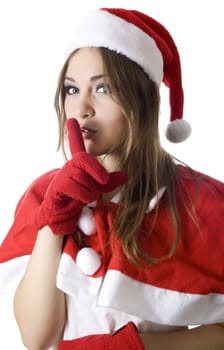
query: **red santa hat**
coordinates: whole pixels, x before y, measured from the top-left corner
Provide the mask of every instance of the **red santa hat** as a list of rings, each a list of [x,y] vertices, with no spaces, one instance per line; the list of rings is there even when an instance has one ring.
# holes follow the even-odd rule
[[[184,97],[182,85],[181,70],[180,60],[178,51],[174,41],[166,28],[154,19],[143,13],[133,10],[110,8],[103,8],[91,12],[85,16],[77,28],[74,40],[67,53],[68,55],[77,48],[86,47],[105,47],[116,52],[124,55],[139,65],[159,87],[162,81],[169,89],[170,101],[170,122],[166,130],[166,135],[169,141],[174,142],[180,142],[185,140],[191,133],[191,128],[188,122],[183,119],[183,111]]]

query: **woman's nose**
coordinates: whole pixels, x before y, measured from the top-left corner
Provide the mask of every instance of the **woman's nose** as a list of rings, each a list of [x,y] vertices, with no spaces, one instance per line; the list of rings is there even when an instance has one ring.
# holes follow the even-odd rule
[[[82,95],[80,94],[75,103],[74,110],[76,115],[74,116],[77,118],[90,118],[94,116],[95,112],[93,104],[91,99],[92,98],[87,95]]]

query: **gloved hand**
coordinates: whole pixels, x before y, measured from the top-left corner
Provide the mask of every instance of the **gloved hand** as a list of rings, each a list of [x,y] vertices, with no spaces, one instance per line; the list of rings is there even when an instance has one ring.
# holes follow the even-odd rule
[[[127,181],[127,175],[122,172],[118,172],[108,173],[104,167],[91,155],[86,152],[80,128],[78,122],[73,118],[67,119],[67,124],[69,143],[72,158],[59,170],[47,189],[44,199],[36,215],[35,220],[37,228],[39,229],[46,225],[50,227],[54,234],[73,234],[76,228],[77,222],[82,209],[85,205],[98,199],[102,194],[110,192],[123,184]]]
[[[84,337],[73,340],[61,341],[63,342],[59,343],[58,350],[143,350],[145,349],[141,340],[140,339],[136,326],[130,321],[125,327],[123,327],[113,334],[101,334],[84,336]]]

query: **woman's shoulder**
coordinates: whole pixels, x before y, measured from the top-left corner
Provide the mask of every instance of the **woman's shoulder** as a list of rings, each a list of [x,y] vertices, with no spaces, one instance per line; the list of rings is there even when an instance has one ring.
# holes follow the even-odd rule
[[[59,169],[52,169],[40,175],[35,179],[33,180],[27,189],[27,191],[33,191],[33,190],[41,193],[45,192],[49,184],[55,176]]]
[[[33,180],[21,196],[16,206],[14,214],[14,222],[12,228],[16,225],[18,221],[24,222],[26,221],[30,222],[30,218],[31,214],[32,213],[39,207],[42,202],[44,198],[44,195],[47,189],[50,182],[51,182],[58,170],[59,169],[53,169],[39,176],[34,180]]]
[[[200,246],[205,250],[204,243],[207,250],[213,248],[210,252],[210,256],[216,252],[216,256],[223,260],[224,246],[224,183],[210,176],[197,171],[184,167],[178,169],[179,174],[178,179],[178,183],[176,192],[177,204],[182,223],[182,229],[184,232],[184,238],[188,237],[191,242],[201,241],[197,248]]]
[[[17,214],[17,212],[21,206],[22,203],[33,200],[37,203],[42,201],[45,193],[50,183],[55,176],[58,170],[59,169],[53,169],[39,176],[31,182],[31,183],[27,188],[24,193],[21,197],[17,205],[15,213],[16,212]]]
[[[51,182],[58,170],[59,169],[54,169],[41,175],[34,180],[28,187],[24,193],[21,197],[17,204],[14,215],[14,220],[10,228],[8,233],[2,243],[0,247],[0,263],[21,256],[26,255],[31,253],[37,234],[37,230],[34,224],[33,218],[36,211],[39,207],[44,199],[44,195],[49,184]]]
[[[215,178],[186,166],[178,165],[177,170],[176,185],[177,189],[181,189],[182,193],[185,193],[185,198],[186,196],[197,199],[197,202],[203,202],[203,205],[206,205],[205,200],[208,199],[215,201],[219,201],[224,202],[224,183],[221,181]]]

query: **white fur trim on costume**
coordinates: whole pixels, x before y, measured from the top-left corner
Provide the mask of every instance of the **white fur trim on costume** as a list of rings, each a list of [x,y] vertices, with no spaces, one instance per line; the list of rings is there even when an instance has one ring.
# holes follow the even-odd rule
[[[162,55],[155,42],[152,38],[133,24],[126,21],[117,16],[110,13],[104,10],[96,10],[86,15],[77,28],[74,34],[74,40],[66,52],[66,57],[76,49],[86,47],[105,47],[111,50],[113,50],[126,56],[143,68],[143,69],[158,86],[161,84],[163,77],[163,60]]]
[[[133,322],[141,333],[158,332],[167,332],[179,330],[179,327],[175,326],[160,325],[144,320],[133,315],[128,314],[118,310],[98,306],[95,302],[89,303],[89,299],[80,299],[79,296],[71,296],[66,294],[67,316],[67,320],[63,336],[64,339],[72,339],[85,336],[89,334],[112,333],[116,330],[121,328],[125,324],[131,321]]]
[[[224,295],[216,293],[202,294],[197,294],[185,293],[157,287],[152,285],[146,284],[131,278],[117,270],[109,270],[104,277],[95,277],[88,276],[81,272],[77,265],[71,257],[63,252],[57,276],[57,284],[58,288],[73,297],[79,304],[79,298],[89,305],[95,304],[101,307],[122,311],[123,313],[130,314],[158,325],[175,326],[202,324],[224,322],[224,315],[223,311],[224,305]]]
[[[186,293],[160,288],[155,286],[142,283],[127,276],[118,271],[110,270],[106,274],[98,300],[98,304],[104,306],[122,310],[135,315],[144,319],[148,319],[158,324],[181,325],[207,324],[215,322],[224,322],[224,315],[223,311],[224,299],[224,295],[212,293],[204,295]]]
[[[147,213],[154,209],[156,205],[160,200],[166,190],[166,187],[164,186],[160,188],[158,192],[158,195],[155,195],[150,201],[147,209],[146,212]],[[119,192],[117,192],[111,200],[111,202],[118,204],[121,198],[121,193]]]
[[[173,121],[169,124],[168,125],[166,131],[166,136],[169,141],[174,143],[178,143],[183,141],[187,139],[190,135],[192,130],[190,125],[186,120],[180,119],[175,119],[177,120]]]
[[[114,204],[118,204],[121,198],[121,192],[117,192],[113,197],[111,200],[111,202],[116,203]]]
[[[87,275],[92,275],[100,268],[101,264],[101,259],[100,255],[92,248],[86,247],[78,251],[76,258],[76,262],[81,271]]]
[[[158,192],[158,195],[156,195],[151,199],[149,203],[148,208],[146,211],[146,213],[147,213],[154,209],[157,204],[163,195],[166,189],[166,187],[164,186],[160,188]]]

